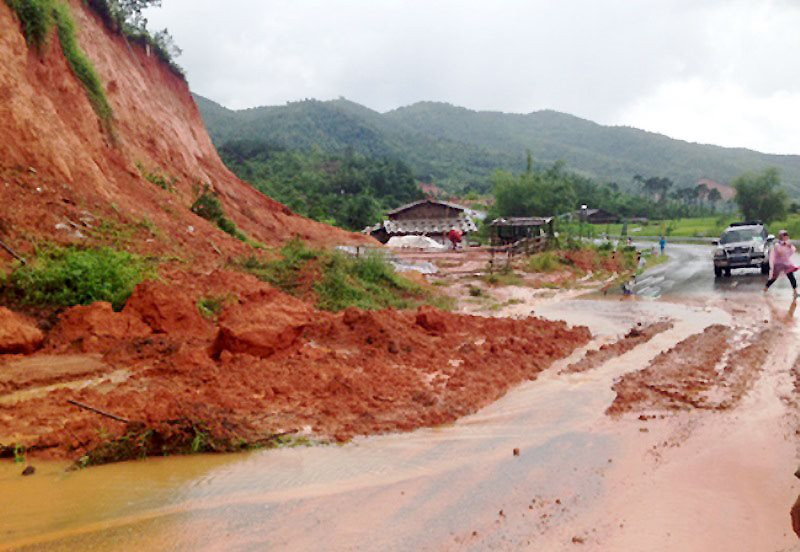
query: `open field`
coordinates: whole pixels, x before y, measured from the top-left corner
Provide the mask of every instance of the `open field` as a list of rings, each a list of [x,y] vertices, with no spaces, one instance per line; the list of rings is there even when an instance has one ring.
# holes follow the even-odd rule
[[[645,224],[628,224],[628,235],[654,236],[663,235],[670,237],[718,237],[729,223],[743,219],[739,215],[726,215],[714,217],[691,218],[660,221],[651,221]],[[770,232],[776,234],[779,229],[786,229],[792,234],[800,234],[800,214],[791,214],[787,218],[769,224]],[[590,225],[595,235],[605,233],[615,236],[621,235],[624,224],[617,224],[603,225]]]

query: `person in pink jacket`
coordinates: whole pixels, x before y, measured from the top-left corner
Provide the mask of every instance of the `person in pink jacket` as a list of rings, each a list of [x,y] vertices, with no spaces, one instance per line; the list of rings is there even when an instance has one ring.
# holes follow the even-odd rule
[[[796,250],[795,246],[791,243],[787,230],[781,230],[778,235],[778,240],[773,246],[770,253],[770,275],[764,289],[765,293],[781,274],[786,274],[794,291],[794,295],[797,296],[797,284],[794,273],[799,267],[793,264],[791,259]]]

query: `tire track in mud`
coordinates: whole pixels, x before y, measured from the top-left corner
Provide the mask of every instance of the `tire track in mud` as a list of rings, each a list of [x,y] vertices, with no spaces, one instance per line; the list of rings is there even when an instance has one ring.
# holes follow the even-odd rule
[[[597,367],[612,359],[620,356],[635,348],[648,342],[657,335],[673,328],[674,324],[671,320],[663,320],[643,326],[639,323],[633,327],[620,339],[612,343],[603,344],[600,348],[587,351],[581,359],[571,364],[559,372],[559,374],[576,373],[584,372]]]
[[[754,333],[717,324],[710,326],[700,333],[692,335],[654,358],[646,368],[623,375],[612,386],[617,395],[605,413],[612,416],[651,410],[666,411],[693,410],[726,410],[734,407],[751,388],[758,377],[777,334],[773,329],[767,328]]]

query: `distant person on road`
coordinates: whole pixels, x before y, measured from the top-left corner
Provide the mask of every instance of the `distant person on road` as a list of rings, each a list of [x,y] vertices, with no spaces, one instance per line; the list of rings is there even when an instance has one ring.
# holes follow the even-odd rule
[[[661,255],[664,255],[664,253],[666,245],[666,240],[663,234],[660,238],[659,242],[660,252]]]
[[[448,237],[452,245],[453,250],[457,250],[458,245],[462,240],[462,232],[456,228],[452,228],[448,234]]]
[[[796,251],[796,247],[790,241],[788,232],[785,230],[781,230],[778,235],[778,240],[771,249],[769,262],[770,266],[770,271],[769,278],[765,285],[764,292],[766,293],[771,285],[783,274],[785,273],[793,289],[794,295],[797,298],[797,285],[794,273],[799,267],[793,264],[791,258]]]

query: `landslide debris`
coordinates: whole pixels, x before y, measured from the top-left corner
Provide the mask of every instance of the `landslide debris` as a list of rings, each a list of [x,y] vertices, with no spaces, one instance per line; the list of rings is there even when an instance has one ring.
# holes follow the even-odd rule
[[[723,410],[733,407],[751,387],[761,370],[775,335],[774,331],[764,330],[747,338],[743,345],[731,347],[731,341],[735,333],[730,327],[713,324],[700,333],[690,336],[671,349],[655,357],[647,368],[626,374],[617,380],[613,387],[616,397],[605,413],[612,416],[634,411],[663,410],[670,411],[692,409]]]
[[[316,436],[344,441],[358,435],[400,431],[448,423],[497,399],[517,383],[534,378],[552,363],[590,340],[588,329],[534,318],[518,320],[459,315],[427,307],[406,311],[365,311],[352,307],[338,313],[322,312],[247,275],[219,271],[203,279],[166,284],[146,282],[135,289],[130,307],[116,313],[105,304],[67,310],[47,339],[49,353],[73,354],[88,350],[100,353],[109,367],[105,379],[81,389],[61,389],[0,406],[0,436],[21,435],[28,450],[51,457],[80,457],[116,441],[114,457],[132,428],[67,404],[70,399],[144,425],[144,432],[162,431],[177,419],[181,439],[163,438],[177,444],[174,451],[185,451],[190,427],[201,428],[209,443],[218,443],[220,450],[265,439],[265,435],[305,429]],[[197,314],[197,299],[214,288],[235,293],[235,299],[223,308],[216,325],[202,318],[203,324],[168,324],[175,313],[151,311],[133,305],[152,305],[170,296],[173,305],[182,305]],[[133,447],[137,455],[161,450],[155,444]],[[126,370],[130,375],[120,381],[106,377],[113,370]]]
[[[27,354],[32,353],[38,349],[44,340],[44,335],[36,326],[32,321],[4,307],[0,307],[0,354],[12,353]]]
[[[613,343],[603,345],[598,349],[588,351],[582,359],[568,366],[560,373],[575,373],[587,371],[597,367],[611,359],[622,355],[642,344],[647,343],[655,336],[674,327],[672,321],[663,320],[644,326],[640,323],[633,327],[625,336]]]

